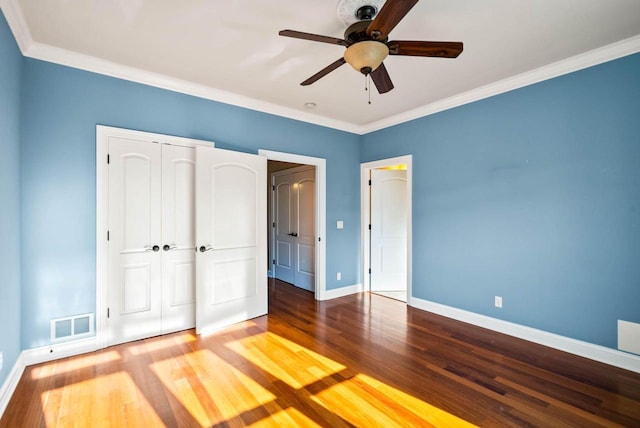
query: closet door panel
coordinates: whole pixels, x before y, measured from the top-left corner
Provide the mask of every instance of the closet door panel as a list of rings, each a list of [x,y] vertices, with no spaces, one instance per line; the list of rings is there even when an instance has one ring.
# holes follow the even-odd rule
[[[195,170],[195,148],[163,145],[162,150],[162,313],[162,330],[163,334],[195,327]]]
[[[196,258],[196,294],[197,298],[196,313],[196,332],[205,334],[241,321],[267,314],[267,292],[266,177],[266,158],[259,156],[226,150],[198,147],[196,151],[196,227],[198,252]]]
[[[161,334],[161,297],[159,292],[161,285],[161,254],[159,250],[161,239],[161,214],[159,210],[161,198],[161,152],[160,145],[120,138],[109,138],[109,205],[110,243],[109,250],[108,295],[110,344],[121,343]]]

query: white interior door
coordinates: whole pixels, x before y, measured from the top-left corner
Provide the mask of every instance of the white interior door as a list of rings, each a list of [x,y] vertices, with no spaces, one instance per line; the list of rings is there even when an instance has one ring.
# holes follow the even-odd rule
[[[122,343],[161,334],[161,295],[158,291],[161,286],[161,271],[162,255],[160,251],[161,239],[161,214],[159,209],[161,201],[161,144],[130,140],[111,137],[109,141],[110,166],[109,171],[109,263],[108,282],[109,344]]]
[[[283,174],[274,174],[274,199],[273,203],[275,230],[275,251],[274,255],[275,263],[275,277],[283,281],[290,283],[294,283],[294,235],[293,231],[294,227],[292,223],[293,219],[294,200],[293,189],[293,176],[290,172]]]
[[[185,147],[163,144],[162,150],[162,334],[183,330],[195,327],[195,179],[195,150],[191,147]]]
[[[371,291],[406,291],[407,285],[407,170],[394,170],[372,169],[371,174],[371,259],[370,263],[371,271]]]
[[[267,293],[266,178],[266,158],[245,153],[202,147],[196,147],[196,241],[198,248],[196,259],[196,329],[199,334],[206,334],[232,324],[266,314],[268,310]]]
[[[307,290],[313,291],[315,284],[315,244],[316,240],[315,231],[315,169],[309,169],[304,171],[296,172],[293,175],[294,201],[294,209],[295,229],[294,234],[295,252],[294,256],[295,276],[293,283],[297,286]]]

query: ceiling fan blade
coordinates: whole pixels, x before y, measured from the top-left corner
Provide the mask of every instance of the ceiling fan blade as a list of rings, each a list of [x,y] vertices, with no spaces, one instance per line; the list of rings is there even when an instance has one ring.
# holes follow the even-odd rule
[[[366,34],[376,40],[380,40],[381,41],[387,38],[389,33],[404,17],[419,0],[387,0],[372,22],[369,25],[366,31]]]
[[[344,46],[348,45],[345,40],[333,37],[319,35],[308,33],[292,30],[283,30],[279,32],[280,37],[281,36],[289,37],[308,40],[326,43]]]
[[[336,61],[318,72],[301,83],[302,86],[306,86],[311,84],[315,82],[341,66],[346,63],[345,59],[342,57]]]
[[[463,50],[463,42],[442,42],[420,41],[391,41],[386,44],[389,48],[389,55],[396,55],[431,57],[456,58]]]
[[[386,93],[392,90],[394,86],[383,62],[377,69],[370,73],[371,78],[380,94]]]

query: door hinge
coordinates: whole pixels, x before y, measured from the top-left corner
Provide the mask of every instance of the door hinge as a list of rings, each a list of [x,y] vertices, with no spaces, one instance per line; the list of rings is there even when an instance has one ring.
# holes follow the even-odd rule
[[[275,228],[276,227],[276,223],[274,223],[276,222],[272,223],[272,227]]]
[[[111,155],[107,154],[107,164],[110,164],[110,156]]]
[[[272,261],[272,264],[276,265],[274,264],[276,264],[276,260],[274,258]]]
[[[111,317],[110,316],[110,308],[107,308],[107,318]]]
[[[275,185],[272,185],[272,190],[275,191]]]
[[[371,268],[369,268],[368,271],[369,274],[371,274]]]
[[[111,231],[107,230],[107,241],[111,240],[110,239],[110,232]]]
[[[370,230],[372,230],[372,227],[370,223],[368,226],[369,231]]]
[[[370,186],[372,185],[372,181],[370,179],[368,182],[369,187]]]
[[[318,241],[321,242],[321,238],[319,237],[318,236]]]

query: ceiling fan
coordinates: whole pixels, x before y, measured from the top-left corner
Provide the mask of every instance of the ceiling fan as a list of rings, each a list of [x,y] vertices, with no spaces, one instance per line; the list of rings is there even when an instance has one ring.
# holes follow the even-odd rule
[[[353,68],[366,76],[370,76],[381,95],[395,88],[382,61],[389,55],[417,56],[428,57],[455,58],[463,51],[463,42],[406,41],[388,40],[388,35],[413,7],[419,0],[387,0],[379,11],[370,4],[381,3],[374,0],[358,8],[355,13],[357,21],[350,25],[345,31],[343,39],[291,30],[281,30],[278,35],[338,45],[347,47],[343,56],[301,83],[302,86],[310,85],[346,63],[350,64]]]

